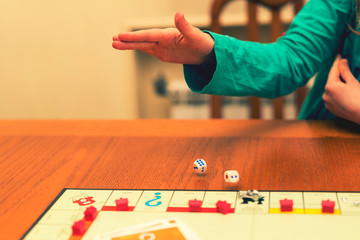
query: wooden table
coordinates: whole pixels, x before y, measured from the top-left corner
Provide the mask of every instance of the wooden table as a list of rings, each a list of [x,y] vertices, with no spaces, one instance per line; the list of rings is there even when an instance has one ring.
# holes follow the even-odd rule
[[[360,191],[360,135],[349,130],[340,128],[332,122],[241,120],[162,120],[0,120],[0,169],[1,173],[0,188],[0,239],[17,239],[22,236],[64,187],[79,188],[176,189],[218,190],[235,189],[329,191]],[[236,168],[240,175],[240,183],[234,187],[228,186],[223,179],[223,171]],[[192,162],[198,158],[204,158],[208,165],[208,173],[202,177],[193,173]]]

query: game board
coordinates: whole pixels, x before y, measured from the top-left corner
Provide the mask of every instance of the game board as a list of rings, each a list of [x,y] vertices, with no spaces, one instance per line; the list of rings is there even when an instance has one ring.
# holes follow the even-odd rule
[[[27,239],[94,239],[95,236],[118,229],[159,219],[166,219],[175,218],[186,224],[190,229],[198,235],[199,239],[240,239],[244,240],[293,239],[355,239],[354,236],[360,236],[360,192],[326,192],[260,191],[262,197],[261,201],[254,200],[246,201],[240,196],[239,191],[157,190],[95,189],[64,189],[43,214],[22,238]],[[96,207],[98,211],[95,220],[86,222],[86,233],[81,236],[72,235],[72,226],[75,221],[84,218],[84,210],[90,206]],[[227,215],[217,212],[216,202],[220,200],[230,203],[230,211]],[[282,213],[279,202],[284,199],[290,199],[294,202],[292,211]],[[115,204],[115,200],[121,198],[127,198],[129,209],[125,211],[118,211]],[[202,200],[201,212],[189,212],[189,200]],[[321,203],[328,200],[336,203],[332,213],[324,213]]]

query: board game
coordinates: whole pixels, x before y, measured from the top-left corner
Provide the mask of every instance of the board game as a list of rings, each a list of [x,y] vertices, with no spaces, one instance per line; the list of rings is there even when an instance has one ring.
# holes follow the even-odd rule
[[[141,239],[145,240],[162,239],[240,239],[244,240],[293,239],[354,239],[354,236],[360,236],[360,192],[306,192],[284,191],[260,191],[256,194],[250,196],[248,191],[230,191],[168,190],[93,189],[64,189],[22,238],[24,239],[71,239],[120,240]],[[76,222],[85,222],[84,232],[74,233],[73,227]],[[90,209],[96,209],[90,221],[83,214]],[[126,208],[119,208],[118,202],[126,200]],[[220,208],[219,201],[229,207],[224,211]],[[189,205],[191,200],[201,204],[195,207]]]

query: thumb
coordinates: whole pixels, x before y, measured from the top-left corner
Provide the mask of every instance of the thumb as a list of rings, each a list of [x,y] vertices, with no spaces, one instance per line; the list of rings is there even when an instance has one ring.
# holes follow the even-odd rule
[[[184,37],[189,38],[190,38],[193,36],[194,30],[196,30],[197,29],[190,24],[189,24],[185,18],[183,13],[177,12],[175,15],[175,25],[176,27]]]
[[[329,72],[328,81],[334,81],[338,79],[339,79],[340,75],[339,70],[339,62],[341,58],[340,54],[339,56],[338,54],[337,57],[336,57],[332,66]]]
[[[349,67],[347,59],[341,59],[339,62],[339,72],[342,78],[345,82],[345,83],[349,83],[355,81],[357,81],[353,75],[352,74]]]

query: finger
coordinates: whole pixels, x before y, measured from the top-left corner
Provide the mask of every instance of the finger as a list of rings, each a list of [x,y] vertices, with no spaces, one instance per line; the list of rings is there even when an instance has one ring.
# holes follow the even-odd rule
[[[342,58],[340,57],[342,56],[338,55],[335,60],[330,70],[328,77],[328,82],[334,82],[340,80],[340,75],[338,66],[339,60]]]
[[[138,50],[142,51],[147,52],[151,51],[156,47],[157,43],[149,42],[129,42],[117,41],[113,41],[112,45],[113,47],[114,48],[120,50]]]
[[[156,42],[160,40],[163,34],[160,30],[161,29],[151,29],[147,30],[141,30],[133,32],[121,33],[118,35],[118,39],[122,41],[129,42]]]
[[[323,101],[326,103],[328,102],[329,98],[328,94],[326,93],[328,92],[324,92],[324,94],[322,96]]]
[[[191,38],[194,34],[197,29],[194,27],[189,23],[187,21],[185,18],[183,13],[177,12],[175,15],[175,25],[178,30],[187,38]]]
[[[345,82],[345,83],[349,83],[356,80],[352,74],[349,67],[347,59],[341,59],[338,64],[339,64],[338,66],[340,75]]]

